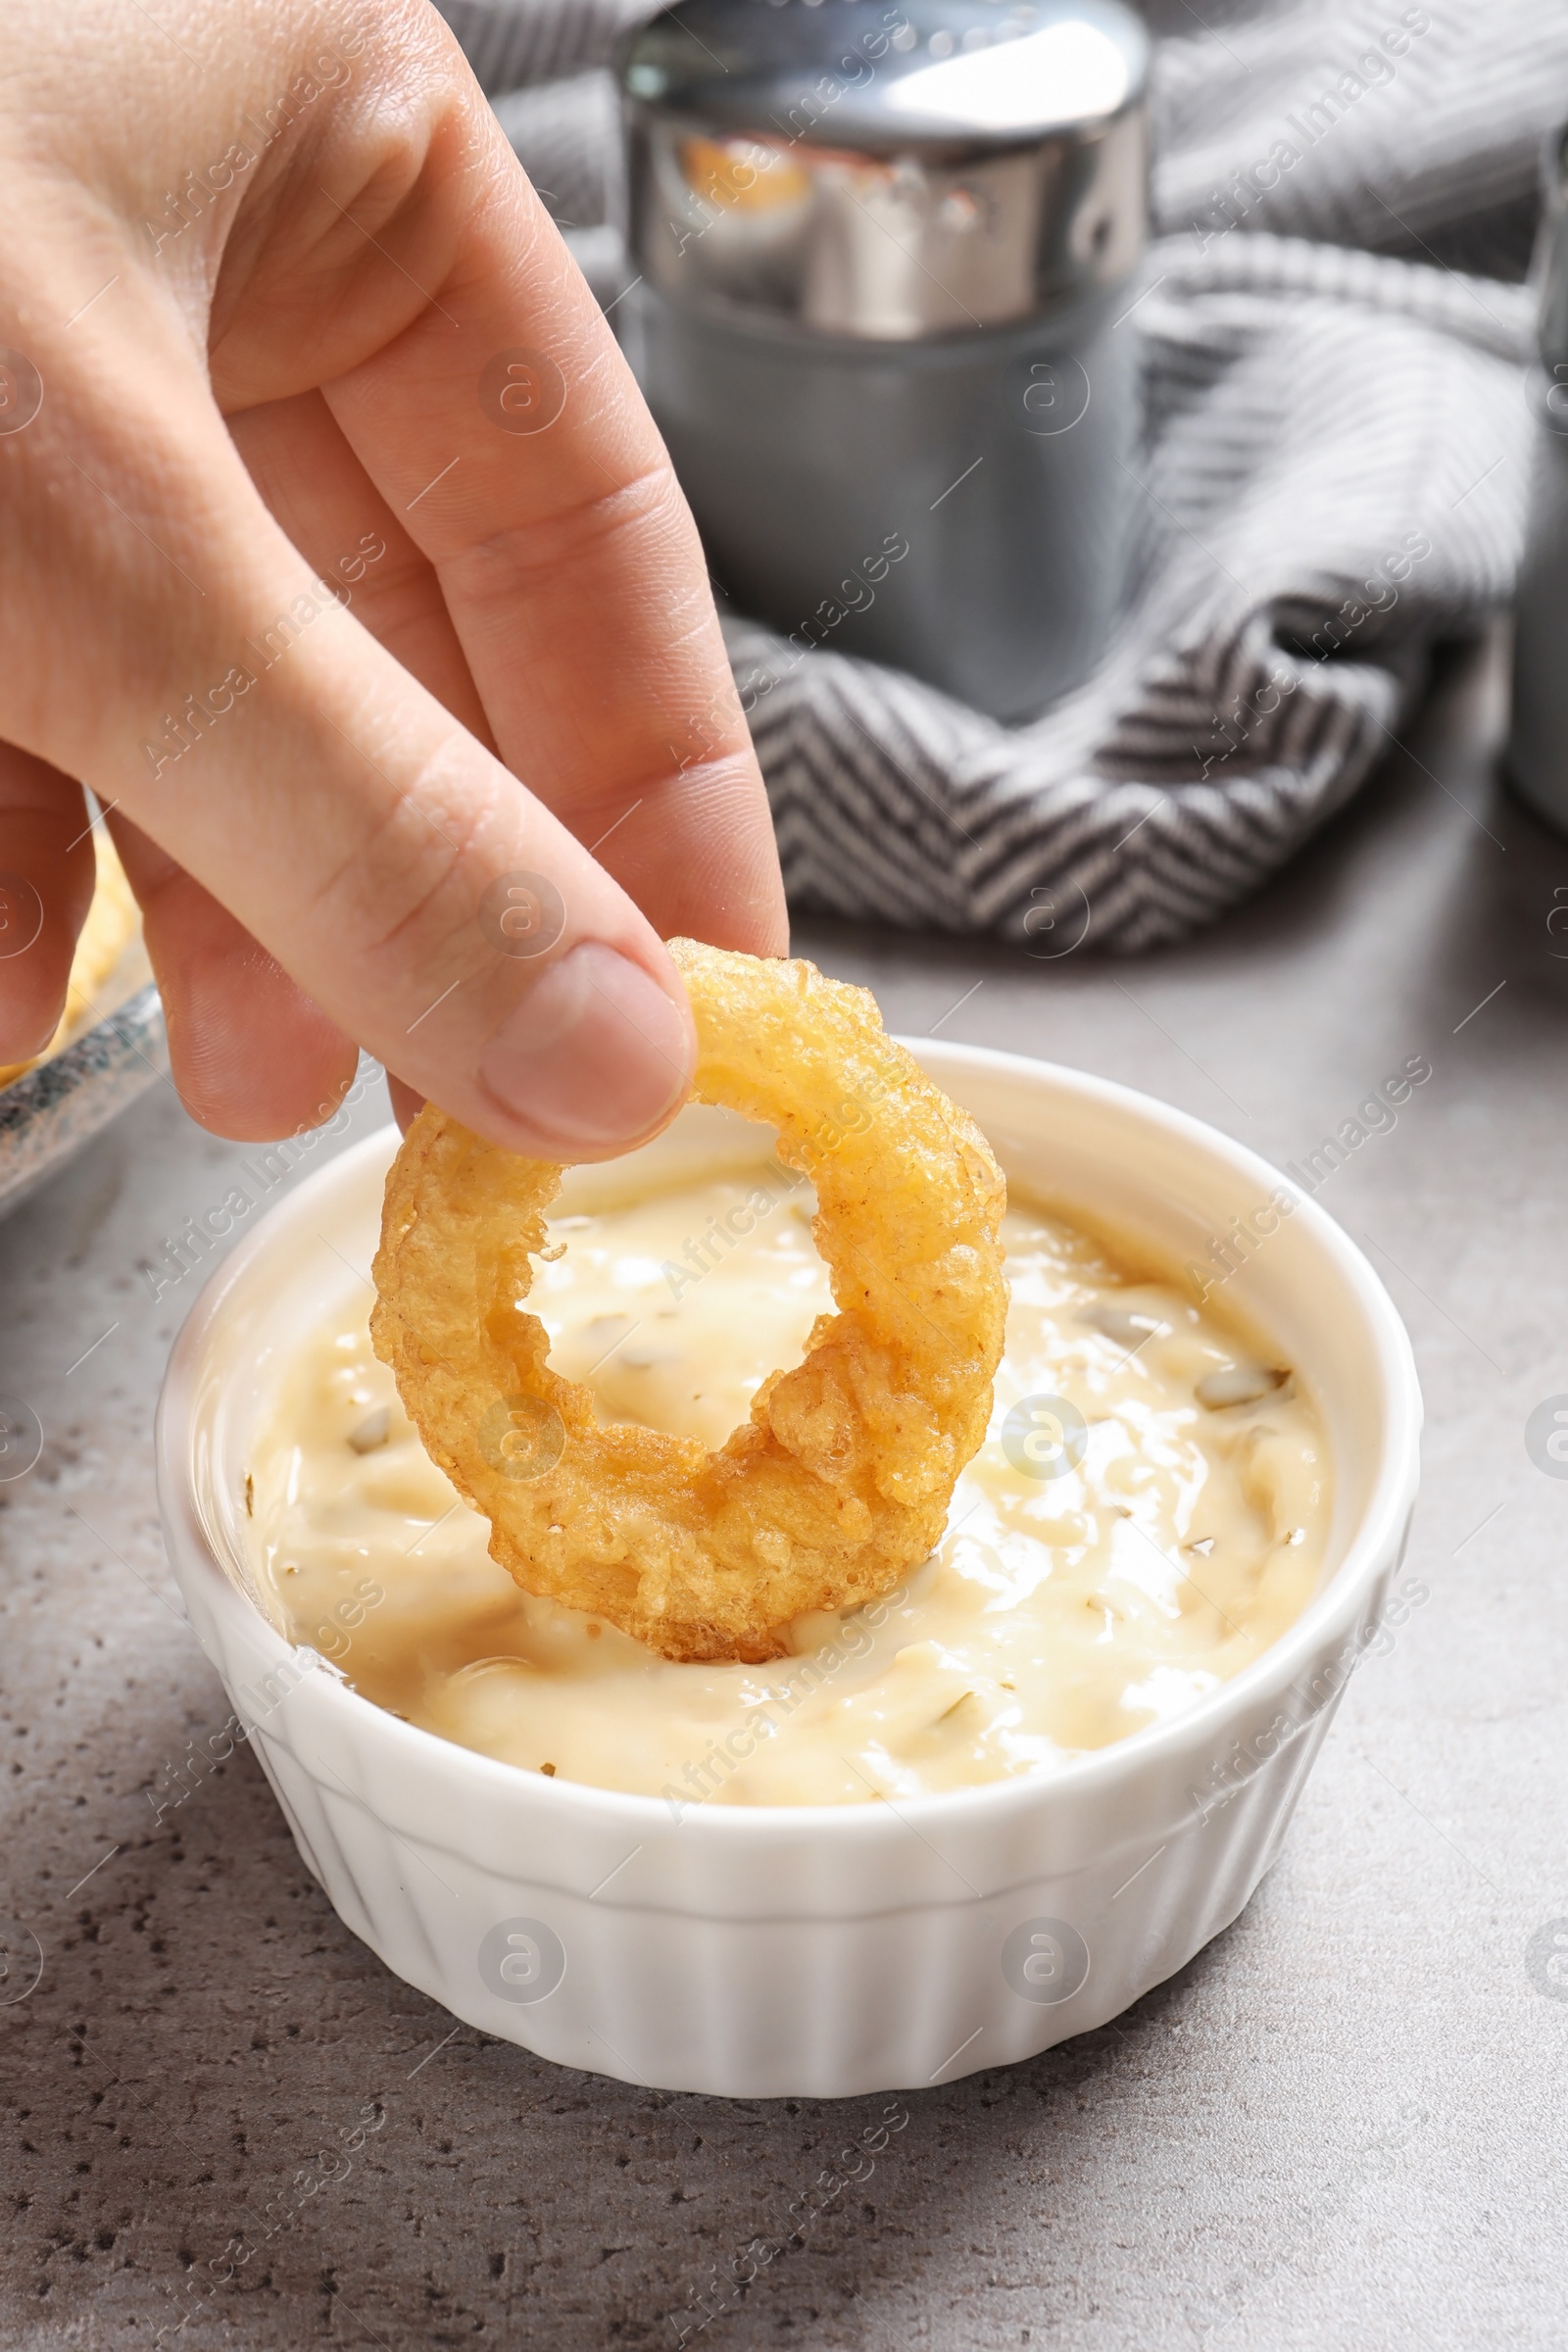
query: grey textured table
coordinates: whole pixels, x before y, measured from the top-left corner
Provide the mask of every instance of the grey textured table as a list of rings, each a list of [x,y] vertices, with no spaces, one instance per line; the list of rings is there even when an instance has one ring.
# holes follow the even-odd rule
[[[1412,1054],[1431,1058],[1433,1079],[1323,1187],[1323,1200],[1368,1247],[1413,1332],[1430,1408],[1428,1469],[1410,1564],[1431,1594],[1353,1680],[1278,1868],[1232,1931],[1116,2025],[1038,2059],[917,2095],[878,2163],[711,2320],[705,2344],[868,2347],[1465,2347],[1567,2344],[1563,2132],[1568,1989],[1549,1965],[1549,1922],[1568,1918],[1568,1572],[1561,1544],[1568,1493],[1526,1455],[1526,1417],[1568,1383],[1563,998],[1568,982],[1568,860],[1488,780],[1501,699],[1497,658],[1455,657],[1404,756],[1262,901],[1194,945],[1133,965],[802,926],[800,947],[878,991],[892,1022],[1080,1062],[1175,1101],[1279,1159],[1299,1157]],[[153,1302],[137,1263],[221,1191],[232,1150],[194,1131],[163,1086],[0,1235],[6,1388],[31,1397],[49,1432],[43,1459],[0,1510],[6,1799],[0,1911],[27,1923],[45,1954],[37,1987],[0,2007],[1,2180],[0,2339],[7,2347],[181,2344],[674,2346],[697,2290],[786,2211],[885,2100],[728,2104],[571,2075],[460,2028],[347,1935],[299,1862],[258,1768],[243,1748],[158,1823],[146,1791],[227,1713],[163,1564],[148,1449],[153,1397],[182,1294]],[[305,2193],[364,2110],[381,2121],[344,2177]]]

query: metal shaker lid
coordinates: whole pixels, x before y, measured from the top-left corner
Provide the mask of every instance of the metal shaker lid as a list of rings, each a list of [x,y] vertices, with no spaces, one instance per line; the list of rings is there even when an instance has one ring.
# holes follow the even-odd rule
[[[963,333],[1038,317],[1127,278],[1142,252],[1147,220],[1146,97],[1150,42],[1140,22],[1119,0],[680,0],[627,39],[620,64],[631,138],[631,231],[638,269],[666,295],[780,326],[889,342]]]

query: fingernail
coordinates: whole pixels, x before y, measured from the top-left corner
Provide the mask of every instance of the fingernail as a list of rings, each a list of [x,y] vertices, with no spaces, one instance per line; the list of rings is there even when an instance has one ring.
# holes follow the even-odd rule
[[[601,1152],[633,1144],[649,1132],[687,1091],[692,1071],[692,1037],[679,1007],[641,967],[608,947],[588,941],[577,945],[543,973],[488,1043],[479,1065],[480,1082],[509,1115],[539,1132],[541,1143],[565,1160],[584,1152]]]

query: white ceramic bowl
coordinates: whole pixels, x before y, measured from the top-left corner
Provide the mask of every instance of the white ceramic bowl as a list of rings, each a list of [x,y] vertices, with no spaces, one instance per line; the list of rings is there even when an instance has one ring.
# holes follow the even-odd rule
[[[1297,1201],[1223,1292],[1298,1368],[1327,1422],[1338,1490],[1324,1582],[1301,1618],[1268,1652],[1188,1713],[1046,1775],[903,1802],[838,1807],[690,1807],[529,1774],[442,1740],[376,1708],[278,1634],[252,1595],[241,1535],[246,1448],[280,1351],[370,1260],[392,1135],[375,1136],[323,1168],[264,1218],[199,1297],[172,1356],[158,1419],[159,1481],[168,1544],[197,1630],[264,1764],[303,1855],[345,1923],[395,1970],[463,2020],[565,2064],[667,2088],[751,2097],[920,2087],[1037,2051],[1115,2016],[1235,1920],[1277,1852],[1300,1788],[1400,1556],[1417,1485],[1420,1400],[1408,1340],[1377,1277],[1338,1227],[1255,1155],[1193,1119],[1114,1084],[1010,1055],[922,1042],[919,1058],[986,1129],[1009,1173],[1066,1208],[1078,1204],[1178,1262],[1198,1258],[1277,1191]],[[689,1152],[680,1121],[653,1153]]]

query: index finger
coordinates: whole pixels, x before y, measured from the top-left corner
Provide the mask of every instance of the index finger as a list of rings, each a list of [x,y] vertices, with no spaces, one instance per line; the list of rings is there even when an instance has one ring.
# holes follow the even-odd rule
[[[757,953],[780,953],[788,938],[767,801],[725,655],[697,532],[659,435],[610,327],[494,124],[482,166],[427,175],[420,201],[439,217],[420,224],[419,246],[449,257],[429,305],[386,346],[323,389],[359,458],[433,565],[506,763],[596,853],[665,935],[679,931]]]

